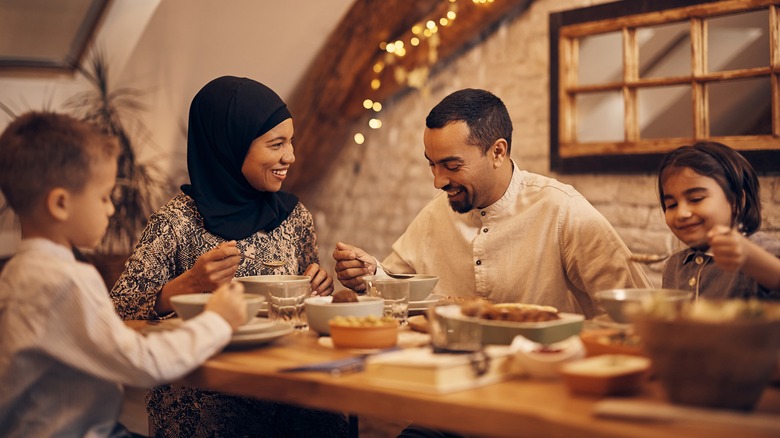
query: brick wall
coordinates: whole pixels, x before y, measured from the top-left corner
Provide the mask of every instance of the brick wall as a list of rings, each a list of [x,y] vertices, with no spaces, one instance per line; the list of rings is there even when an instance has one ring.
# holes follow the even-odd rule
[[[501,26],[497,32],[437,72],[430,79],[429,90],[411,92],[383,104],[381,129],[368,132],[365,119],[355,125],[354,132],[361,131],[368,137],[364,145],[346,144],[339,155],[333,157],[335,165],[316,190],[299,194],[315,216],[323,265],[333,273],[332,251],[338,240],[357,245],[381,259],[389,253],[391,245],[417,213],[436,193],[424,154],[422,139],[425,117],[431,108],[449,93],[462,88],[484,88],[499,96],[507,105],[514,124],[512,157],[523,169],[554,177],[575,187],[610,221],[629,247],[636,252],[664,252],[678,247],[678,242],[665,225],[656,195],[654,174],[625,176],[613,175],[556,175],[549,171],[549,101],[548,13],[585,6],[600,2],[569,0],[541,0],[533,3],[525,14]],[[780,237],[780,177],[761,177],[765,221],[763,229]],[[655,283],[660,286],[659,265],[647,270]]]

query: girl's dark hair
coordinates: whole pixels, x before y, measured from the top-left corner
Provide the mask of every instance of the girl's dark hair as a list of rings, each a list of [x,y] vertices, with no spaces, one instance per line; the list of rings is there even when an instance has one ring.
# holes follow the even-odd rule
[[[426,127],[430,129],[439,129],[451,123],[465,121],[470,130],[469,142],[481,149],[484,156],[495,142],[503,137],[507,143],[507,155],[511,152],[512,123],[506,107],[500,98],[487,91],[479,89],[462,89],[447,96],[431,110],[426,119]]]
[[[714,179],[722,189],[732,207],[732,226],[739,224],[743,233],[749,235],[760,229],[761,221],[760,186],[757,176],[753,168],[743,156],[733,149],[723,144],[715,142],[700,142],[695,144],[680,147],[665,156],[660,166],[658,174],[658,189],[662,209],[665,211],[663,183],[674,171],[683,168],[689,168],[698,174]]]

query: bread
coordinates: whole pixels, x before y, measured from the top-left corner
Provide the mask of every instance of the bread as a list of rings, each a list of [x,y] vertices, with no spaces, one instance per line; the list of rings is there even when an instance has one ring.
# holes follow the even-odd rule
[[[332,295],[332,303],[333,303],[359,302],[357,294],[353,291],[348,289],[344,289],[336,292]]]

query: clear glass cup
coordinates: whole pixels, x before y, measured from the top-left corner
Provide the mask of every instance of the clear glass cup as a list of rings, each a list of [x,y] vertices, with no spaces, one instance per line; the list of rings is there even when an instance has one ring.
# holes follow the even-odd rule
[[[381,297],[384,301],[384,316],[389,316],[399,321],[400,325],[406,325],[408,321],[409,297],[409,291],[410,283],[408,279],[397,279],[386,277],[373,279],[369,282],[368,287],[369,296]]]
[[[459,305],[443,300],[429,307],[427,311],[431,341],[435,351],[459,353],[482,351],[482,327],[478,322],[471,319],[461,318]]]
[[[305,311],[305,299],[310,296],[311,290],[309,284],[284,283],[270,283],[267,288],[268,308],[268,316],[270,320],[284,322],[291,325],[297,330],[306,330],[308,326]]]

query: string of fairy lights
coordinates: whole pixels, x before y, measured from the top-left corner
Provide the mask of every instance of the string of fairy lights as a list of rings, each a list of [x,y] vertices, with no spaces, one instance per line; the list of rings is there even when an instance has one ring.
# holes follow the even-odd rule
[[[382,82],[379,76],[388,68],[393,68],[393,78],[400,84],[404,84],[414,89],[423,90],[427,84],[431,64],[435,64],[438,58],[438,48],[440,41],[439,32],[444,28],[452,26],[457,17],[458,5],[458,0],[442,0],[449,3],[443,16],[431,18],[423,22],[419,22],[412,26],[410,36],[406,42],[400,38],[393,41],[384,41],[379,44],[379,49],[383,54],[382,59],[375,62],[372,67],[374,77],[369,85],[372,90],[379,90],[382,86]],[[422,47],[427,47],[427,63],[408,71],[402,65],[396,65],[396,60],[409,55],[411,51],[417,50]],[[363,102],[363,108],[371,113],[367,124],[369,129],[376,130],[383,126],[379,114],[383,107],[381,102],[367,98]],[[354,134],[354,140],[356,144],[363,145],[366,139],[364,134],[360,131]],[[495,0],[469,0],[479,5],[494,3]]]

